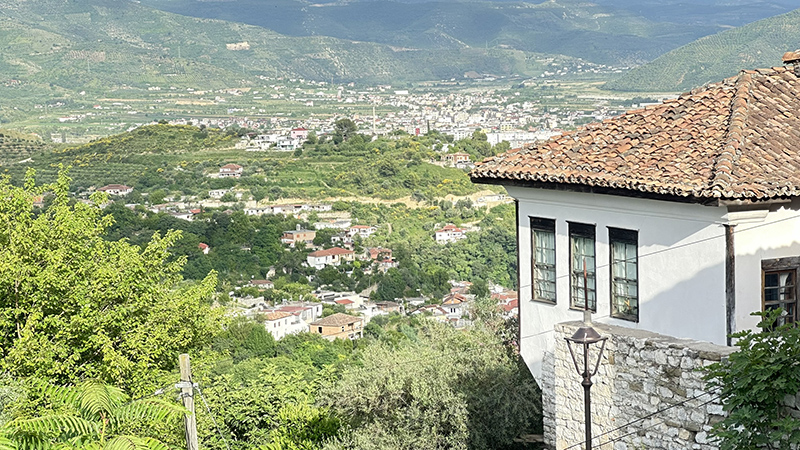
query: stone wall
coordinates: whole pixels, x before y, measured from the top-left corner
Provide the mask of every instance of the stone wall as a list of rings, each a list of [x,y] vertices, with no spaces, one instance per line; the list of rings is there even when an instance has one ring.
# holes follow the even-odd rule
[[[711,426],[722,418],[723,410],[716,397],[706,392],[702,374],[698,369],[720,360],[733,352],[734,348],[666,336],[644,331],[594,323],[594,328],[608,339],[598,373],[592,380],[594,384],[591,389],[594,448],[621,450],[717,450],[716,446],[709,442],[708,435]],[[545,441],[553,448],[561,450],[585,441],[584,422],[584,391],[564,338],[570,337],[582,323],[569,322],[555,325],[555,351],[545,355],[542,383]],[[650,417],[627,426],[623,426],[646,416]],[[597,347],[592,354],[596,362]],[[584,445],[576,445],[574,449],[582,449]]]

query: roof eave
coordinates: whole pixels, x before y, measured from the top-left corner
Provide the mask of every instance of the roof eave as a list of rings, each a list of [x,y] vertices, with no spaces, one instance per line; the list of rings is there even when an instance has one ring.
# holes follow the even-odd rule
[[[665,201],[681,203],[687,203],[698,204],[706,206],[719,206],[721,198],[713,197],[705,197],[693,195],[682,196],[671,194],[664,194],[645,191],[597,186],[583,184],[561,183],[488,177],[474,176],[469,177],[473,183],[520,187],[560,191],[598,194]]]

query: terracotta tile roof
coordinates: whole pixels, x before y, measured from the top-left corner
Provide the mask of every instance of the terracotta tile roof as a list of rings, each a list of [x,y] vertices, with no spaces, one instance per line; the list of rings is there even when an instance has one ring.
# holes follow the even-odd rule
[[[318,326],[343,326],[363,321],[361,318],[341,313],[336,313],[311,323],[311,325]]]
[[[273,312],[269,312],[265,314],[266,319],[269,321],[279,320],[287,317],[291,317],[293,315],[292,314],[285,312],[279,311],[275,311]]]
[[[742,71],[738,76],[688,92],[675,99],[624,114],[565,134],[484,160],[469,174],[474,181],[490,182],[496,180],[547,183],[617,189],[680,197],[736,199],[760,199],[800,195],[800,80],[790,68],[776,68]]]
[[[338,247],[334,247],[329,249],[321,250],[310,253],[308,256],[313,257],[321,257],[337,255],[342,255],[353,254],[354,252],[350,250],[343,249]]]

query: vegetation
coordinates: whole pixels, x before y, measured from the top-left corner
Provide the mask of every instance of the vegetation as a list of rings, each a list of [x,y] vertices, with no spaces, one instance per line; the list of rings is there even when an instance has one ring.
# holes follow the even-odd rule
[[[794,44],[788,44],[800,41],[800,32],[795,25],[800,19],[800,9],[785,14],[765,19],[703,38],[669,52],[649,63],[634,69],[617,79],[606,84],[607,89],[624,91],[663,92],[686,91],[710,82],[715,82],[736,75],[740,70],[780,66],[782,53],[796,49]]]
[[[137,425],[144,423],[156,425],[177,424],[186,411],[181,407],[160,399],[152,398],[133,400],[119,388],[106,385],[95,380],[86,380],[75,386],[61,387],[43,385],[31,387],[30,394],[36,394],[50,405],[47,412],[33,417],[20,416],[0,426],[0,446],[8,449],[79,448],[95,450],[167,450],[167,446],[157,438],[155,430],[137,429]],[[128,434],[133,431],[137,434]]]
[[[783,310],[779,309],[753,313],[762,318],[758,326],[762,331],[745,330],[733,334],[738,348],[728,359],[708,366],[706,376],[710,387],[718,389],[727,416],[713,427],[712,432],[719,441],[721,450],[729,450],[749,448],[785,449],[800,445],[800,419],[790,414],[789,407],[794,405],[794,401],[787,405],[786,399],[795,397],[800,390],[800,330],[794,323],[784,323],[782,318]]]
[[[421,448],[454,449],[511,448],[513,438],[536,429],[540,411],[539,393],[515,348],[506,344],[507,323],[486,321],[493,326],[458,330],[423,318],[395,316],[375,321],[363,340],[332,342],[313,334],[289,335],[277,343],[258,320],[222,316],[222,306],[210,306],[217,279],[213,271],[198,281],[184,281],[180,274],[191,262],[186,250],[197,248],[194,241],[181,248],[181,230],[161,232],[144,227],[169,228],[171,222],[163,215],[143,216],[113,203],[101,211],[107,197],[94,193],[91,203],[75,202],[69,198],[69,180],[63,172],[55,183],[36,186],[30,173],[23,188],[0,181],[1,259],[0,308],[4,377],[0,379],[0,447],[9,449],[74,448],[121,450],[140,448],[159,450],[181,446],[184,438],[176,419],[185,412],[172,395],[177,354],[192,352],[199,435],[203,448],[291,450],[362,448],[368,434],[379,433],[369,448],[393,449],[419,431],[426,433],[413,441]],[[242,213],[211,212],[208,221],[186,222],[221,248],[261,239],[271,244],[251,249],[277,259],[283,273],[275,281],[275,291],[290,295],[311,290],[299,263],[305,250],[271,252],[283,225],[297,220],[274,216],[249,218]],[[33,198],[49,194],[44,208],[33,207]],[[376,396],[375,401],[358,399],[361,392]],[[431,357],[423,365],[412,359]],[[396,281],[393,271],[385,277]]]
[[[67,193],[69,180],[63,172],[55,184],[35,186],[32,172],[23,187],[14,187],[5,180],[0,181],[0,244],[0,337],[2,356],[0,368],[17,377],[36,376],[57,383],[75,382],[82,379],[96,378],[136,393],[155,390],[158,376],[172,371],[176,353],[206,345],[217,332],[220,322],[219,311],[209,308],[217,276],[212,272],[196,283],[183,283],[180,274],[185,258],[170,258],[169,250],[180,237],[180,232],[155,233],[142,249],[125,241],[110,241],[102,238],[112,218],[103,215],[99,205],[104,199],[99,195],[93,197],[93,205],[72,201]],[[34,211],[33,197],[45,192],[53,195],[49,207],[37,215]]]

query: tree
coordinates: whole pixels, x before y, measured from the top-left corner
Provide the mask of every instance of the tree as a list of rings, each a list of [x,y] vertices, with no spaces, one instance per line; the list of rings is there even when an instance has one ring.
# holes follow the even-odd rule
[[[60,387],[45,385],[37,386],[35,394],[44,397],[51,408],[46,414],[33,417],[18,417],[0,427],[0,448],[21,450],[47,448],[51,446],[58,448],[58,443],[64,448],[83,448],[89,450],[168,450],[167,446],[156,438],[125,433],[131,423],[143,422],[151,425],[175,423],[188,411],[181,407],[153,397],[133,401],[118,388],[106,385],[96,380],[87,380],[75,386]]]
[[[339,142],[347,142],[349,138],[353,136],[358,129],[357,125],[349,118],[343,118],[338,120],[334,124],[334,141],[338,143]],[[341,138],[337,141],[336,137]]]
[[[398,348],[391,344],[379,343],[365,348],[362,367],[346,368],[340,381],[323,385],[318,402],[347,420],[353,432],[348,447],[366,450],[417,449],[421,450],[504,448],[510,447],[514,438],[528,430],[532,420],[541,413],[538,387],[524,364],[491,333],[480,330],[461,331],[431,321],[418,331],[416,339]]]
[[[254,321],[243,317],[239,317],[231,321],[227,326],[224,332],[219,335],[214,346],[220,351],[230,354],[235,363],[249,358],[266,358],[275,356],[276,352],[276,342],[274,338],[265,328],[263,324]]]
[[[0,362],[0,368],[16,376],[38,376],[60,384],[92,377],[136,392],[151,391],[157,387],[157,377],[174,369],[176,354],[204,346],[220,329],[221,312],[211,308],[210,302],[216,283],[216,275],[212,273],[199,283],[184,284],[180,274],[186,257],[170,258],[170,249],[180,237],[180,232],[156,233],[143,249],[124,241],[108,241],[103,238],[113,219],[99,208],[107,197],[99,192],[92,196],[93,203],[72,202],[69,197],[69,179],[63,171],[55,184],[35,186],[32,171],[21,188],[0,179]],[[54,201],[42,214],[33,215],[33,197],[46,191],[54,192]]]
[[[745,330],[733,334],[738,350],[730,355],[728,359],[710,365],[706,370],[706,378],[710,389],[719,389],[721,402],[728,415],[712,428],[712,434],[718,438],[721,450],[750,449],[763,448],[776,450],[794,448],[800,445],[800,419],[792,416],[784,401],[787,396],[795,396],[800,390],[800,327],[792,323],[782,323],[783,309],[751,313],[762,318],[758,326],[762,331]]]

